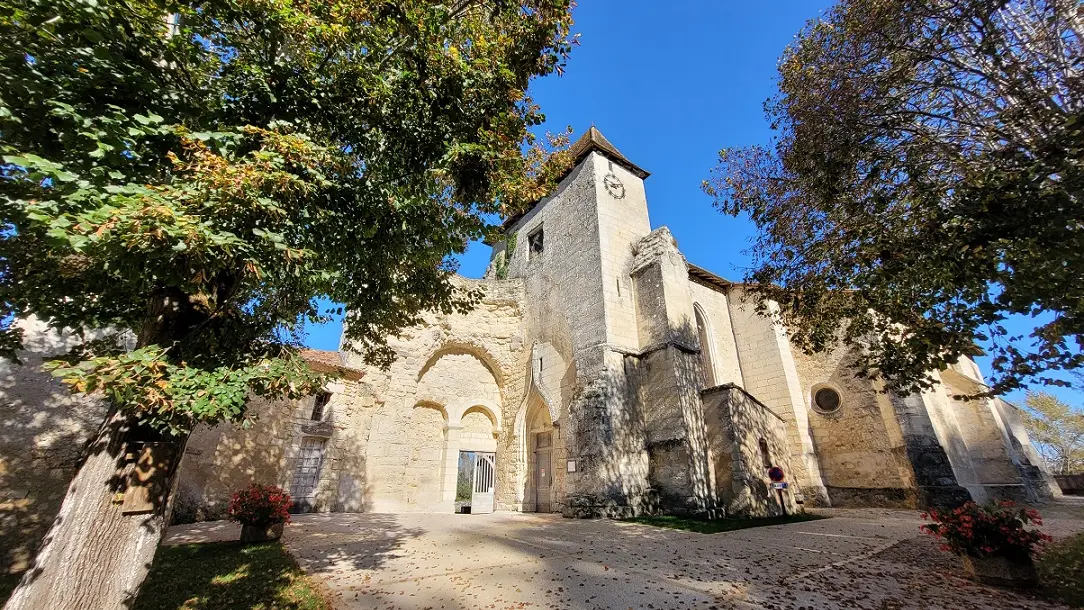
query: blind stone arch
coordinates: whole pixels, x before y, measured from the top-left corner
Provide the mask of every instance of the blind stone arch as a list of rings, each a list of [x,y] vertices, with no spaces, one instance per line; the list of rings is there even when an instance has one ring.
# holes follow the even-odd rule
[[[704,387],[712,387],[717,384],[715,368],[714,339],[711,329],[702,308],[699,303],[694,303],[694,314],[700,346],[700,354],[702,369]]]

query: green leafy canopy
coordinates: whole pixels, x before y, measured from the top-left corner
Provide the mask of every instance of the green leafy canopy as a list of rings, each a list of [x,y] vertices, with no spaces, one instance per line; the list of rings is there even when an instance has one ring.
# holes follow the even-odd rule
[[[21,344],[15,320],[33,315],[87,337],[126,328],[136,335],[136,349],[127,352],[116,341],[89,341],[55,371],[80,392],[102,391],[114,405],[158,429],[180,434],[196,423],[243,419],[248,394],[282,397],[306,394],[325,381],[298,357],[299,330],[304,322],[321,322],[330,314],[316,306],[320,297],[345,305],[347,342],[377,365],[391,361],[387,337],[419,321],[423,310],[450,311],[469,307],[476,295],[456,291],[449,257],[490,231],[482,215],[513,212],[544,194],[567,160],[552,151],[568,143],[565,134],[537,142],[529,130],[545,119],[526,94],[529,79],[559,70],[573,44],[569,0],[463,0],[446,4],[432,2],[244,0],[181,2],[158,0],[14,0],[0,4],[0,203],[4,226],[0,239],[0,300],[4,307],[0,340],[8,356]]]
[[[1029,383],[1067,385],[1058,372],[1084,366],[1084,14],[1077,0],[842,0],[822,17],[810,23],[786,50],[779,63],[779,92],[765,107],[776,136],[772,146],[722,150],[718,167],[704,186],[720,210],[731,215],[748,214],[761,232],[752,250],[755,265],[746,278],[758,295],[775,301],[795,343],[807,351],[824,351],[842,340],[858,348],[860,372],[885,379],[888,388],[911,391],[932,385],[929,373],[986,350],[993,364],[989,393],[1002,393]],[[1012,336],[1007,321],[1026,318],[1036,329],[1028,335]]]
[[[1079,407],[1075,408],[1051,394],[1043,392],[1028,392],[1026,400],[1023,421],[1031,438],[1052,473],[1059,474],[1077,474],[1084,473],[1084,412]]]

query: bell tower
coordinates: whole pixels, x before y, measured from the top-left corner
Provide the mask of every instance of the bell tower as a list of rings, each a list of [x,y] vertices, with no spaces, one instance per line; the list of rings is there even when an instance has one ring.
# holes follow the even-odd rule
[[[574,164],[553,192],[523,214],[505,221],[506,242],[494,247],[494,262],[503,261],[504,277],[522,279],[526,290],[524,340],[557,352],[567,369],[551,377],[559,387],[547,387],[548,394],[561,397],[553,423],[556,434],[554,442],[563,444],[566,463],[553,466],[564,470],[561,511],[574,516],[621,516],[643,512],[651,493],[648,476],[649,462],[635,384],[627,378],[625,355],[639,351],[639,334],[631,275],[635,244],[650,232],[644,183],[648,173],[629,160],[593,126],[571,148]],[[546,368],[546,363],[531,363],[533,367]]]

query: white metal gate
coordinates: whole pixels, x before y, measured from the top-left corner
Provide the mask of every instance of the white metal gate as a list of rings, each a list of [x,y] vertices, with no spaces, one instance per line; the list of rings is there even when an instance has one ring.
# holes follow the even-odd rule
[[[495,453],[475,453],[474,481],[471,505],[471,514],[490,513],[494,512],[495,466]]]
[[[304,511],[310,509],[314,498],[322,464],[326,440],[321,438],[308,437],[302,439],[290,488],[290,494],[298,510]]]

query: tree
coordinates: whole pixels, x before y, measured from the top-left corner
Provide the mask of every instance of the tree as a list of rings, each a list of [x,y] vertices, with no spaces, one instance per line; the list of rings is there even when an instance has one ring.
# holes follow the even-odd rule
[[[1002,393],[1029,383],[1067,385],[1058,373],[1084,365],[1084,202],[1084,15],[1077,0],[842,0],[820,19],[811,21],[784,53],[779,64],[779,92],[765,106],[775,136],[772,145],[725,150],[705,189],[720,210],[731,215],[748,214],[761,232],[752,249],[754,264],[747,278],[762,299],[774,299],[795,343],[808,352],[823,351],[840,339],[860,348],[860,373],[884,378],[891,389],[910,391],[932,385],[929,372],[981,353],[980,343],[992,358],[991,394]],[[1029,336],[1011,335],[1005,323],[1021,315],[1036,325]]]
[[[247,397],[291,398],[313,392],[325,382],[296,355],[300,327],[332,313],[317,307],[318,296],[346,306],[346,338],[375,365],[390,362],[385,338],[417,322],[423,309],[450,311],[469,307],[477,295],[455,291],[449,257],[489,230],[482,215],[513,212],[544,194],[568,162],[567,153],[547,154],[565,140],[535,141],[529,130],[545,118],[525,94],[530,78],[559,71],[571,47],[570,0],[340,1],[7,0],[0,4],[0,200],[5,228],[0,233],[0,336],[10,357],[21,343],[13,320],[32,314],[87,338],[68,360],[52,365],[73,391],[103,395],[111,410],[75,478],[37,557],[6,608],[113,608],[131,599],[145,575],[162,530],[172,469],[194,424],[245,421]],[[150,513],[127,515],[116,503],[139,489],[131,471],[149,478]],[[133,349],[127,351],[115,335],[127,328],[137,337]]]
[[[1036,444],[1040,454],[1052,472],[1056,474],[1078,474],[1084,472],[1084,412],[1073,408],[1049,393],[1041,392],[1028,392],[1026,400],[1026,409],[1024,413],[1024,423],[1032,440]]]

